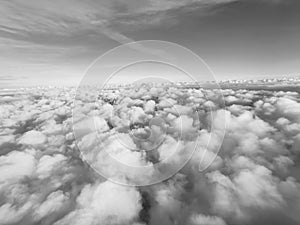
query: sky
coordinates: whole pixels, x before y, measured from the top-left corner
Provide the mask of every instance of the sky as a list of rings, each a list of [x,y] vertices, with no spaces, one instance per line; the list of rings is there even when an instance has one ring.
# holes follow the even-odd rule
[[[255,79],[267,77],[298,76],[300,72],[299,66],[300,62],[300,13],[300,2],[296,0],[126,0],[54,0],[50,1],[40,0],[2,0],[0,6],[0,81],[1,87],[44,84],[77,85],[93,61],[108,51],[122,44],[144,40],[162,40],[176,43],[191,50],[201,57],[213,71],[217,80],[238,79]]]

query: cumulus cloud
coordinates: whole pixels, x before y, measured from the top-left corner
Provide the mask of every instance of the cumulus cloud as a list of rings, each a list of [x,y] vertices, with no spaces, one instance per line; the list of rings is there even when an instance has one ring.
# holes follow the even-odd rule
[[[290,92],[272,92],[267,95],[260,91],[224,90],[228,107],[225,109],[212,90],[197,90],[163,86],[158,87],[144,86],[137,90],[127,90],[123,92],[108,93],[94,103],[88,102],[89,96],[80,95],[72,119],[72,89],[47,88],[43,89],[28,89],[22,99],[11,102],[1,110],[0,144],[1,148],[0,165],[0,224],[53,224],[60,225],[75,224],[79,225],[116,224],[154,225],[159,224],[199,224],[214,225],[237,224],[272,224],[276,215],[283,215],[282,220],[288,224],[299,223],[300,200],[299,196],[300,186],[298,172],[300,141],[297,107],[299,100],[299,94]],[[125,183],[132,180],[140,184],[146,184],[156,176],[163,176],[166,172],[169,176],[167,180],[152,185],[139,187],[121,185],[113,182]],[[172,169],[186,160],[189,162],[172,177]]]
[[[73,211],[67,215],[61,220],[56,223],[56,225],[71,224],[88,224],[92,225],[101,223],[102,224],[128,224],[133,222],[138,216],[138,214],[141,209],[141,199],[140,194],[135,188],[131,187],[127,187],[119,185],[107,181],[105,182],[92,185],[88,185],[83,188],[81,194],[78,196],[77,201],[78,205],[77,209]]]
[[[11,180],[18,180],[23,178],[27,176],[31,176],[34,171],[36,162],[35,157],[29,152],[25,152],[13,151],[5,155],[0,157],[0,165],[1,165],[0,169],[1,179],[0,177],[1,182],[8,182]]]
[[[297,102],[291,99],[282,97],[281,99],[280,97],[276,103],[276,107],[277,105],[278,109],[282,115],[286,116],[286,117],[299,123],[300,121],[300,103]]]
[[[36,146],[40,146],[46,142],[47,140],[47,136],[42,133],[38,131],[32,130],[30,131],[29,131],[22,136],[19,141],[20,144]]]
[[[60,189],[59,191],[53,192],[48,196],[47,197],[43,203],[35,210],[33,214],[34,220],[36,220],[38,221],[45,217],[55,213],[59,214],[63,209],[64,205],[67,203],[70,196],[66,196]]]
[[[53,156],[46,155],[41,157],[36,167],[36,171],[37,175],[40,179],[43,179],[52,175],[53,171],[52,170],[56,169],[56,170],[61,168],[65,162],[67,158],[63,155],[59,154],[57,154]]]

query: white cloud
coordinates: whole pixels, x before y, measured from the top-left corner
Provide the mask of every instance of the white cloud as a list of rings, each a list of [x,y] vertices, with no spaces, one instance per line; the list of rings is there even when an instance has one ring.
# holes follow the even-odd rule
[[[34,157],[34,156],[27,152],[12,151],[6,155],[0,157],[0,181],[3,182],[10,182],[10,180],[18,180],[23,178],[27,176],[31,176],[33,174],[35,167],[36,161]]]
[[[215,216],[211,216],[200,214],[196,214],[192,215],[190,220],[192,225],[226,225],[226,223],[222,218]]]
[[[30,203],[25,204],[24,206],[20,207],[19,208],[9,203],[7,203],[0,206],[0,213],[1,223],[4,224],[14,224],[20,222],[23,217],[25,216],[29,209],[30,209],[31,205]]]
[[[89,185],[85,186],[80,194],[77,199],[78,209],[72,212],[64,218],[56,223],[56,225],[71,224],[83,224],[92,225],[100,223],[103,224],[129,224],[133,222],[137,219],[139,211],[141,210],[141,198],[139,192],[133,187],[128,187],[119,185],[106,181],[107,182],[100,183],[93,185]]]
[[[146,113],[151,112],[153,112],[155,108],[155,102],[156,101],[150,100],[149,101],[148,100],[144,106],[144,109]]]
[[[234,183],[236,184],[236,188],[240,201],[243,206],[255,207],[268,208],[276,208],[283,205],[284,201],[277,188],[277,180],[272,177],[271,171],[262,166],[258,166],[258,167],[251,171],[247,170],[242,170],[234,179]]]
[[[47,141],[47,137],[42,132],[34,130],[31,130],[27,132],[20,138],[19,143],[21,144],[33,146],[37,147],[42,145],[46,143]]]
[[[34,215],[33,216],[35,220],[39,220],[46,216],[50,215],[54,213],[59,213],[62,209],[64,205],[68,201],[69,197],[64,195],[64,193],[63,192],[59,190],[60,191],[53,192],[48,196],[47,197],[43,203],[34,211]]]
[[[289,93],[279,93],[264,97],[257,101],[254,106],[248,105],[247,99],[254,100],[263,95],[259,90],[249,94],[244,91],[226,90],[227,95],[235,96],[240,100],[226,110],[217,110],[210,114],[210,103],[216,110],[219,106],[211,90],[209,96],[205,94],[205,90],[189,91],[173,88],[168,89],[159,87],[146,92],[144,87],[141,91],[117,92],[113,98],[118,98],[118,104],[111,105],[100,100],[94,104],[86,102],[87,96],[82,97],[75,124],[78,134],[74,141],[70,106],[58,110],[65,102],[65,97],[69,103],[72,98],[66,97],[72,89],[33,89],[22,94],[26,100],[15,101],[13,107],[5,107],[3,123],[21,127],[7,127],[0,130],[0,144],[3,149],[0,158],[0,221],[5,224],[54,224],[59,225],[78,224],[133,224],[137,225],[154,224],[209,224],[213,225],[236,224],[256,224],[255,221],[264,222],[258,214],[262,213],[268,217],[270,212],[289,217],[298,220],[300,207],[298,171],[298,160],[300,145],[300,138],[295,110],[292,105],[297,103],[299,95]],[[155,175],[160,175],[185,160],[195,145],[195,140],[199,134],[198,145],[190,162],[174,176],[159,184],[138,188],[119,185],[106,181],[87,165],[89,161],[92,166],[106,171],[110,179],[118,177],[120,181],[134,180],[145,185]],[[165,121],[166,130],[165,139],[155,152],[138,151],[146,146],[129,134],[129,122],[139,122],[141,127],[135,129],[136,133],[143,133],[148,128],[154,133],[149,142],[156,143],[164,132],[159,123],[147,124],[152,115]],[[32,93],[43,93],[41,100],[34,100]],[[155,168],[155,162],[165,160],[160,168]],[[95,121],[97,126],[100,132],[95,132]],[[153,170],[143,170],[144,165]],[[129,169],[135,165],[140,169]],[[29,112],[20,117],[24,110]],[[81,148],[83,156],[76,149]],[[187,94],[185,101],[180,98]],[[175,113],[175,105],[180,113]],[[208,100],[201,99],[206,95]],[[142,98],[145,93],[149,96]],[[161,107],[154,107],[161,103]]]
[[[62,168],[65,164],[67,162],[65,162],[67,158],[63,155],[59,154],[57,154],[53,156],[46,155],[42,156],[39,161],[36,168],[36,173],[40,180],[51,176],[53,171],[51,170],[58,170]]]
[[[282,114],[286,116],[286,117],[299,123],[300,121],[300,103],[297,102],[288,98],[279,98],[277,102],[276,101],[276,105]]]

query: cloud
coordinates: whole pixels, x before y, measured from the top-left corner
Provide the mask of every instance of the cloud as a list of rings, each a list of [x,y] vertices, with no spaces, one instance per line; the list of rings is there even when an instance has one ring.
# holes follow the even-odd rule
[[[1,167],[0,166],[1,179],[0,177],[1,182],[10,182],[10,180],[18,180],[27,177],[25,176],[30,176],[33,174],[35,167],[36,161],[34,157],[30,152],[25,152],[13,151],[5,155],[0,157],[0,161]]]
[[[70,196],[66,196],[60,189],[59,191],[53,192],[48,196],[47,197],[43,203],[36,209],[35,210],[33,216],[35,218],[33,219],[38,221],[45,217],[55,213],[57,213],[57,214],[61,212],[64,206],[68,201]]]
[[[47,2],[48,1],[41,1],[37,4],[34,0],[30,0],[25,3],[20,1],[3,2],[0,8],[1,15],[8,15],[1,18],[0,25],[3,25],[0,29],[2,35],[12,39],[41,42],[43,42],[43,36],[51,35],[44,41],[48,42],[50,38],[54,38],[58,43],[61,37],[66,37],[84,32],[91,34],[103,34],[109,38],[120,43],[128,43],[134,40],[126,36],[113,27],[117,25],[120,21],[122,25],[128,27],[123,21],[127,21],[130,26],[142,23],[147,25],[153,23],[158,17],[162,17],[165,14],[158,14],[161,12],[173,10],[191,5],[197,5],[205,7],[230,2],[233,0],[213,0],[215,1],[199,0],[171,1],[170,0],[156,1],[157,0],[147,1],[144,0],[140,1],[132,0],[124,2],[120,1],[101,1],[89,0],[84,2],[76,0],[76,4],[72,1],[68,0]],[[136,16],[148,15],[148,20],[136,20]],[[66,14],[60,11],[61,8],[68,8],[68,13]],[[70,5],[75,6],[70,8]]]
[[[3,224],[13,224],[17,223],[24,217],[31,206],[30,203],[26,204],[22,207],[17,208],[16,206],[12,206],[14,205],[7,203],[9,204],[5,204],[0,207],[0,216]]]
[[[121,186],[108,181],[93,185],[88,185],[83,188],[81,193],[77,199],[78,207],[76,210],[65,216],[62,220],[58,221],[55,225],[71,224],[80,224],[84,223],[89,225],[101,223],[102,224],[128,224],[134,221],[138,216],[138,214],[141,209],[140,201],[141,199],[139,192],[134,189],[136,188]]]
[[[277,102],[276,103],[277,106],[279,111],[288,118],[294,120],[294,121],[299,123],[300,121],[300,103],[297,102],[291,99],[287,98],[279,98]]]
[[[20,144],[35,146],[40,146],[45,143],[46,143],[47,139],[47,137],[42,133],[38,131],[32,130],[27,132],[21,137],[21,139],[19,141]]]
[[[280,216],[280,222],[288,224],[299,223],[300,198],[298,197],[300,188],[298,169],[300,138],[297,121],[291,104],[298,105],[299,94],[274,92],[266,96],[264,91],[226,91],[240,100],[226,109],[222,109],[212,90],[188,90],[164,87],[117,92],[92,104],[85,95],[80,99],[74,120],[76,126],[72,127],[72,103],[75,89],[71,88],[40,87],[7,93],[13,97],[21,95],[22,98],[1,105],[0,153],[0,224],[53,224],[57,225],[72,224],[133,224],[137,225],[174,224],[272,224]],[[153,177],[169,171],[188,157],[191,150],[195,151],[190,161],[175,175],[164,181],[153,185],[138,187],[132,187],[116,184],[106,179],[122,181],[133,179],[139,183],[148,184]],[[146,151],[141,139],[135,139],[132,134],[143,134],[148,130],[154,133],[147,146],[152,146],[164,134],[162,143],[153,151]],[[111,176],[104,178],[94,170],[97,166]],[[160,120],[154,121],[151,125],[150,120],[155,117],[164,120],[163,127]],[[78,131],[79,135],[75,139],[73,129]],[[155,167],[156,163],[162,161],[162,167]],[[140,169],[131,170],[129,166],[136,166]],[[247,105],[250,98],[254,105]],[[184,135],[178,135],[183,127]],[[196,138],[199,142],[194,150]],[[175,105],[179,112],[175,114]],[[89,88],[89,96],[93,94]],[[152,170],[144,170],[145,166]],[[210,107],[212,101],[214,108]]]
[[[36,171],[37,175],[39,178],[40,179],[44,179],[52,175],[55,172],[52,170],[57,170],[61,169],[67,158],[63,155],[59,154],[55,154],[57,155],[51,156],[47,155],[43,156],[39,159],[39,163],[37,164]]]
[[[154,112],[155,106],[155,102],[156,101],[151,100],[147,101],[147,102],[144,106],[144,111],[148,113],[149,112]]]
[[[191,224],[196,225],[226,225],[226,223],[222,218],[214,216],[210,216],[199,214],[194,214],[196,215],[192,215],[191,220]]]
[[[259,207],[266,208],[264,207],[276,208],[285,203],[277,188],[277,180],[272,177],[271,171],[263,167],[257,167],[252,171],[246,170],[240,172],[234,179],[234,183],[238,186],[236,186],[239,198],[242,205],[248,207]]]

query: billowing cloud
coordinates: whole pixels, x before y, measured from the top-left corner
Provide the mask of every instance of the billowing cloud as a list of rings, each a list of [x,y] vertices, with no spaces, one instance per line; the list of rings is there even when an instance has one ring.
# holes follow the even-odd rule
[[[81,194],[77,197],[78,208],[67,215],[61,220],[56,223],[56,225],[71,224],[87,224],[92,225],[101,223],[102,224],[128,224],[133,222],[138,216],[139,212],[141,209],[141,198],[139,192],[135,188],[131,187],[127,187],[119,185],[107,181],[105,182],[93,185],[88,185],[83,188]]]
[[[119,224],[151,225],[162,224],[220,225],[233,224],[274,224],[274,215],[279,215],[286,224],[297,224],[300,220],[298,213],[300,208],[298,167],[300,143],[299,126],[296,113],[299,95],[291,92],[275,92],[266,96],[259,91],[224,90],[224,95],[236,96],[226,100],[232,102],[226,110],[213,94],[213,90],[176,89],[176,88],[144,86],[139,90],[110,93],[95,103],[89,103],[87,95],[78,100],[79,106],[72,119],[72,98],[73,88],[64,89],[52,88],[29,89],[18,98],[2,105],[0,140],[1,151],[0,162],[0,220],[2,224],[53,224],[57,225],[78,224],[102,225]],[[173,167],[189,158],[189,154],[193,149],[194,153],[188,163],[173,176],[162,182],[147,186],[138,187],[121,185],[113,182],[133,180],[146,184],[155,176],[169,172]],[[104,177],[97,173],[98,168],[108,176]],[[162,166],[155,167],[160,161]]]

